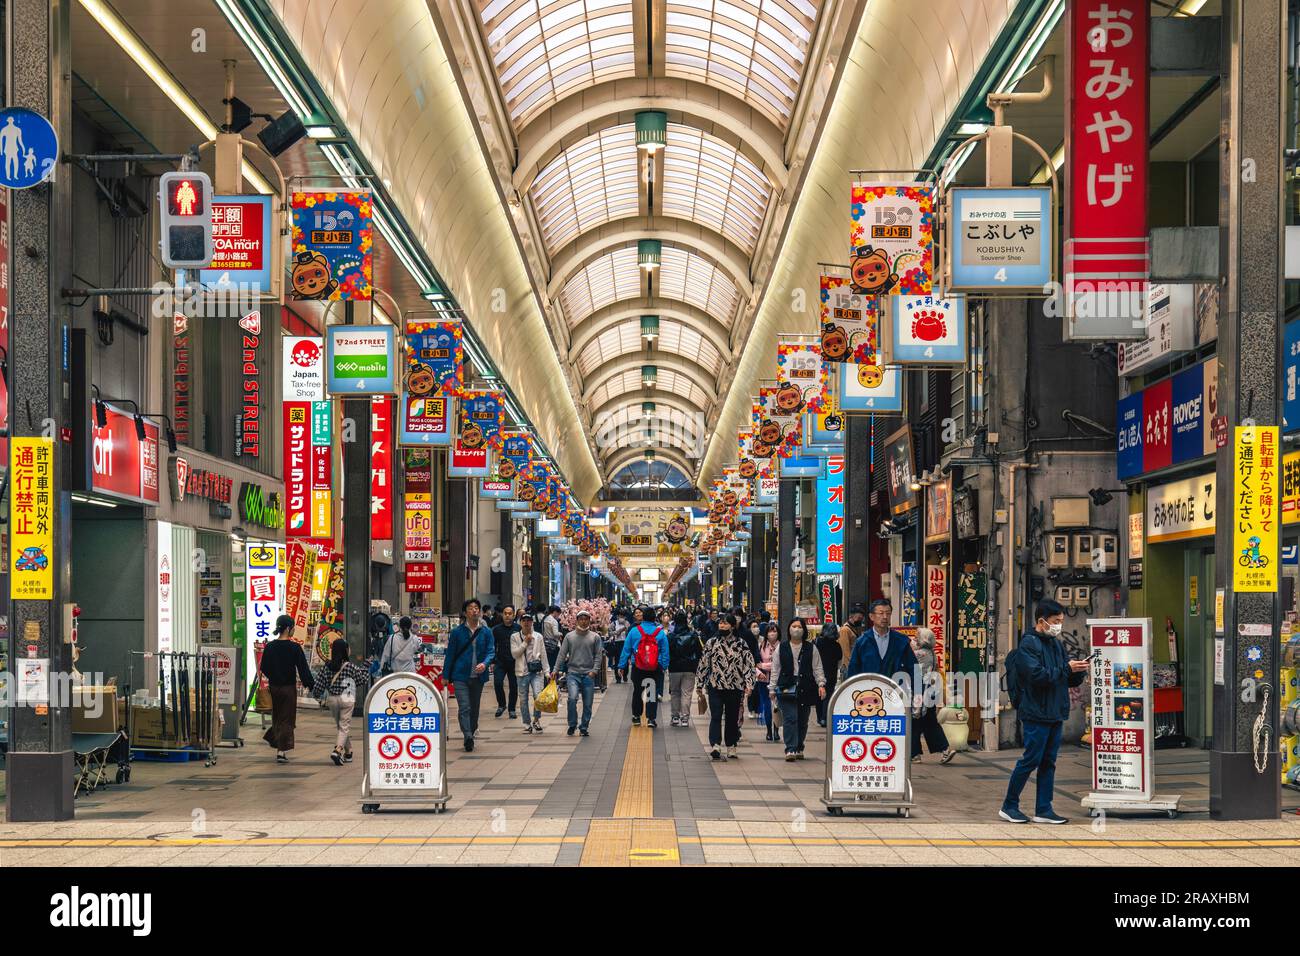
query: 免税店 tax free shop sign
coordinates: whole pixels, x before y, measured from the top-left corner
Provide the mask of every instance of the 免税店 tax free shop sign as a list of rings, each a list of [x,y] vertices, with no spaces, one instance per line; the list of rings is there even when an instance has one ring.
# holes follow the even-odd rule
[[[328,389],[331,394],[361,395],[374,394],[392,394],[395,389],[395,340],[393,327],[385,325],[335,326],[329,328],[328,355]]]

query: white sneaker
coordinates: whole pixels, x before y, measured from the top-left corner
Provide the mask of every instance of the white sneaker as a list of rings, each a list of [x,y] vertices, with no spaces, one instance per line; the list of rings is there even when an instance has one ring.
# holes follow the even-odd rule
[[[675,727],[680,726],[680,717],[674,714],[671,718],[671,726]]]
[[[732,746],[727,749],[727,756],[730,758],[738,758],[738,746]]]

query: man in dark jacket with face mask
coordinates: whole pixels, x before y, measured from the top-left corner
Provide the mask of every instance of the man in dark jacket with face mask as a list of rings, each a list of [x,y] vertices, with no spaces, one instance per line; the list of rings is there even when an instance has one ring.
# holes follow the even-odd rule
[[[1031,820],[1019,810],[1019,798],[1030,774],[1036,772],[1036,802],[1033,823],[1063,824],[1069,821],[1054,812],[1052,806],[1055,765],[1061,740],[1062,726],[1070,711],[1069,688],[1081,685],[1090,666],[1087,661],[1071,660],[1060,638],[1063,629],[1064,608],[1054,600],[1044,599],[1035,608],[1035,630],[1024,635],[1018,646],[1018,658],[1015,662],[1022,694],[1017,713],[1021,721],[1025,750],[1013,771],[999,817],[1010,823],[1025,823]]]

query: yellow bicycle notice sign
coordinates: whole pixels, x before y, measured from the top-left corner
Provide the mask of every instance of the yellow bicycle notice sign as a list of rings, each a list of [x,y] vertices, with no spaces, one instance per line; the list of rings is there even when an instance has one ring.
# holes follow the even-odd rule
[[[1234,539],[1233,585],[1236,592],[1277,592],[1279,585],[1279,528],[1281,520],[1280,468],[1281,464],[1280,429],[1276,426],[1237,426],[1234,431],[1234,455],[1233,535]]]

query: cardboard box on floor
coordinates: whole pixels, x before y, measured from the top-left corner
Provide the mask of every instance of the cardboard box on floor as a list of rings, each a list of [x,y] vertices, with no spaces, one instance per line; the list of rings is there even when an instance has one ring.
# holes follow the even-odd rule
[[[72,694],[71,729],[73,733],[114,733],[124,726],[124,701],[117,696],[117,688],[112,686],[73,686]]]
[[[179,740],[173,728],[173,716],[171,710],[158,707],[145,707],[133,705],[131,711],[131,746],[176,748],[190,746],[197,746],[198,714],[192,700],[189,717],[190,736]],[[217,740],[217,722],[215,712],[213,718],[213,729],[209,739],[213,741]]]

